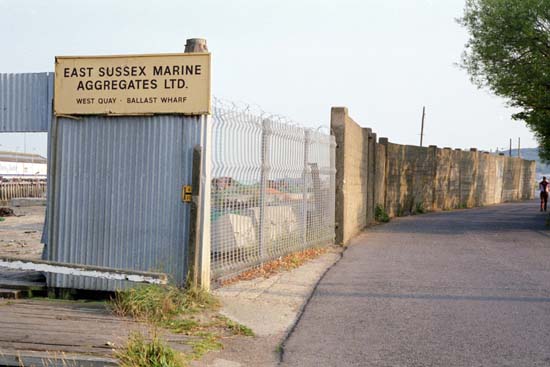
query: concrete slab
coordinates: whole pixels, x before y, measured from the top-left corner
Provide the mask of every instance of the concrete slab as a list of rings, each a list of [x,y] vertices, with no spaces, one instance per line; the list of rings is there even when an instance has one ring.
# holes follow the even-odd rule
[[[252,329],[257,335],[253,338],[237,338],[223,342],[225,346],[223,351],[208,354],[202,361],[192,363],[193,366],[226,367],[249,366],[275,366],[279,361],[279,346],[299,318],[302,310],[319,280],[327,270],[341,258],[342,248],[334,247],[327,253],[291,271],[279,273],[269,278],[260,278],[248,281],[243,281],[215,290],[214,293],[221,299],[223,306],[221,312],[226,316]]]

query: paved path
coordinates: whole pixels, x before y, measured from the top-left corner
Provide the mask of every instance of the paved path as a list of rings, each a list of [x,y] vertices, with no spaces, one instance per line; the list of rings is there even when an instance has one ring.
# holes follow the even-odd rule
[[[550,366],[550,230],[544,224],[544,214],[536,212],[538,203],[530,202],[423,215],[397,219],[386,225],[376,227],[357,238],[344,255],[343,259],[329,271],[320,283],[295,330],[285,344],[282,366],[461,366]]]

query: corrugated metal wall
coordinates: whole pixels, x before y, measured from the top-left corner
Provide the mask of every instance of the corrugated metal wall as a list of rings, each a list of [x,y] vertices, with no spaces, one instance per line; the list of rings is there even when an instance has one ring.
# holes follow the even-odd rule
[[[191,183],[193,146],[200,143],[202,117],[153,116],[149,117],[85,117],[80,120],[61,118],[54,122],[51,140],[51,188],[48,202],[50,214],[47,258],[54,261],[103,266],[124,269],[167,272],[177,284],[184,282],[186,273],[186,252],[189,228],[189,205],[181,202],[181,191],[182,185]],[[49,286],[85,289],[112,290],[125,286],[122,282],[60,275],[50,275]]]
[[[20,73],[16,74],[0,74],[0,133],[21,132],[49,132],[53,114],[53,103],[54,73]],[[42,238],[43,243],[47,241],[47,222],[44,226]],[[50,137],[48,137],[48,158],[50,155]],[[48,174],[48,181],[50,181],[49,172]]]
[[[24,73],[22,74],[0,74],[0,132],[47,132],[49,126],[52,114],[52,106],[54,73]]]

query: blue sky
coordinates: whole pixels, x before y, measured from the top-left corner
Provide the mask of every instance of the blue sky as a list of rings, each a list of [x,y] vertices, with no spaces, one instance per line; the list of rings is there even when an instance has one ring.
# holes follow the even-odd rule
[[[415,0],[311,1],[307,0],[167,1],[110,1],[0,0],[0,29],[2,53],[0,60],[0,73],[52,71],[55,55],[80,55],[181,52],[187,38],[205,37],[213,56],[212,90],[215,96],[256,105],[269,112],[286,115],[305,126],[329,126],[330,106],[347,106],[356,121],[397,143],[418,144],[422,105],[427,107],[425,144],[463,148],[476,147],[487,150],[506,147],[510,138],[521,138],[523,147],[537,146],[532,135],[522,122],[512,121],[504,100],[472,85],[464,71],[456,67],[468,35],[454,20],[461,15],[465,0]],[[0,149],[35,150],[45,155],[45,139],[43,135],[11,135],[0,134]]]

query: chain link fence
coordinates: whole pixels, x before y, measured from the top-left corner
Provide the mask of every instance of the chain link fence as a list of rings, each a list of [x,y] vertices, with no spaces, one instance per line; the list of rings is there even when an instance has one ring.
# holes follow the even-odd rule
[[[230,275],[294,251],[333,243],[335,224],[335,137],[316,130],[303,128],[282,117],[256,112],[249,108],[215,99],[213,106],[213,129],[211,215],[212,274],[214,278]]]

